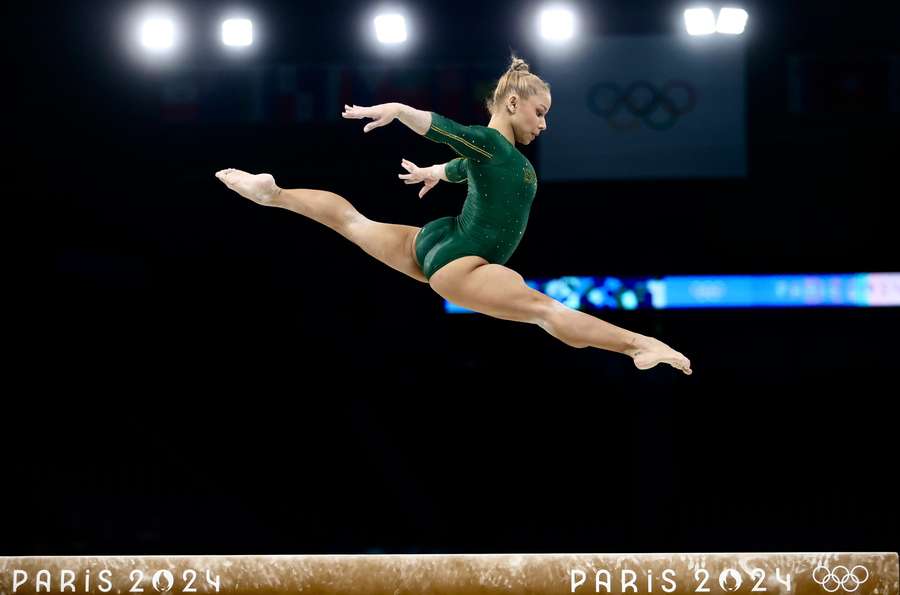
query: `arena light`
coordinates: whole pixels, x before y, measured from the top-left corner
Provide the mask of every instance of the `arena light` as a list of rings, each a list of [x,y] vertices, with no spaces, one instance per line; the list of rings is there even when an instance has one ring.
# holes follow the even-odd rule
[[[710,8],[703,7],[701,8],[692,8],[684,11],[684,19],[687,32],[691,35],[708,35],[716,32],[716,20],[715,16]]]
[[[719,33],[728,34],[743,34],[746,23],[748,19],[748,13],[744,10],[740,8],[729,8],[721,8],[718,18],[716,29]]]
[[[140,37],[141,45],[146,49],[153,52],[162,52],[170,50],[174,47],[176,40],[176,26],[173,20],[167,17],[151,17],[144,20],[140,28]]]
[[[226,46],[235,47],[243,47],[250,46],[253,42],[253,31],[252,20],[240,18],[226,19],[222,24],[222,41]]]
[[[545,39],[553,41],[563,41],[571,39],[574,35],[575,27],[575,16],[573,12],[567,8],[555,6],[542,10],[539,17],[540,31],[541,36]]]
[[[394,44],[406,42],[407,38],[406,22],[403,15],[395,13],[389,14],[380,14],[374,18],[374,24],[376,33],[376,37],[379,42],[385,44]]]
[[[147,0],[138,5],[127,7],[122,11],[118,25],[119,39],[128,59],[156,71],[160,68],[166,69],[177,65],[185,53],[184,35],[186,16],[180,8],[169,3],[165,0]]]

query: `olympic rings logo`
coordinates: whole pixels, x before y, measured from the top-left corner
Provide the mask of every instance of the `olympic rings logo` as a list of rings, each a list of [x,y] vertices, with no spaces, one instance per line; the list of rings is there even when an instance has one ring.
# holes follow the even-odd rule
[[[611,82],[598,82],[589,89],[587,101],[588,108],[594,113],[606,119],[610,127],[618,129],[634,128],[642,121],[647,127],[657,130],[665,130],[670,128],[685,114],[693,110],[697,102],[697,91],[689,82],[678,80],[670,80],[663,85],[661,89],[646,81],[636,81],[627,86],[624,90],[618,84]]]
[[[860,585],[867,581],[869,577],[869,571],[865,566],[857,565],[851,570],[844,566],[838,566],[833,570],[829,570],[824,564],[819,564],[814,570],[812,574],[813,580],[824,588],[828,593],[834,593],[840,588],[847,592],[854,592],[858,589]],[[856,575],[857,569],[862,569],[866,574],[862,577]],[[853,588],[848,588],[847,584],[851,584]],[[824,576],[820,571],[824,571]]]

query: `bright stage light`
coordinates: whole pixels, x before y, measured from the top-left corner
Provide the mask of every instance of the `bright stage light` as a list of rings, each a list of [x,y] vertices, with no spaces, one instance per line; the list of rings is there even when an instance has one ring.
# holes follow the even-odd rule
[[[558,7],[544,9],[540,14],[540,30],[541,36],[545,39],[555,41],[562,41],[570,39],[574,36],[575,22],[575,15],[570,9]]]
[[[720,33],[729,34],[740,34],[744,32],[745,26],[748,19],[748,14],[745,10],[738,8],[721,8],[716,26],[716,30]]]
[[[684,10],[684,19],[687,32],[691,35],[708,35],[716,32],[716,20],[712,10],[706,7],[702,8],[695,8]]]
[[[253,31],[252,22],[248,19],[227,19],[222,24],[222,41],[226,46],[239,47],[243,47],[251,45],[253,41]]]
[[[157,52],[171,50],[175,44],[175,25],[171,18],[157,17],[153,17],[145,20],[142,24],[140,30],[140,38],[142,46],[151,51]]]
[[[406,41],[407,35],[405,18],[399,14],[382,14],[375,17],[374,22],[376,33],[376,37],[379,42],[385,44],[394,44]]]

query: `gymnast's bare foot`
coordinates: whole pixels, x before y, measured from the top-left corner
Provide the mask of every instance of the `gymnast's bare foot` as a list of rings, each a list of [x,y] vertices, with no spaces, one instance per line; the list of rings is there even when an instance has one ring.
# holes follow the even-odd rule
[[[224,169],[216,173],[216,177],[222,181],[227,187],[244,197],[264,206],[273,206],[275,200],[281,191],[270,174],[264,173],[255,175],[236,169]]]
[[[662,342],[654,338],[641,335],[637,335],[633,343],[633,347],[624,352],[632,358],[636,367],[642,371],[653,367],[660,363],[666,363],[688,375],[692,374],[689,359]]]

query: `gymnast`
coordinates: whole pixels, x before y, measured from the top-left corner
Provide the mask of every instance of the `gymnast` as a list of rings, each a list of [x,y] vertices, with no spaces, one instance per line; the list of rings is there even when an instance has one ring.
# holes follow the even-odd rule
[[[647,370],[662,362],[691,375],[690,359],[656,339],[623,329],[588,314],[570,308],[527,285],[522,276],[505,265],[522,239],[537,186],[535,170],[515,144],[528,145],[547,129],[546,116],[551,107],[550,86],[531,71],[525,61],[514,56],[506,73],[500,78],[486,105],[491,116],[488,126],[465,126],[437,113],[418,110],[400,103],[387,103],[369,107],[344,105],[344,119],[372,119],[362,130],[366,133],[397,120],[427,139],[449,145],[460,156],[446,163],[421,168],[404,158],[400,164],[407,173],[397,175],[406,184],[421,184],[420,199],[440,181],[468,184],[468,193],[460,215],[436,219],[421,228],[373,221],[362,215],[343,197],[325,190],[280,188],[269,173],[253,174],[234,169],[224,169],[215,174],[228,188],[261,205],[288,209],[326,225],[381,262],[423,283],[428,283],[437,294],[456,305],[497,318],[534,324],[569,346],[577,348],[592,347],[629,355],[638,369]]]

